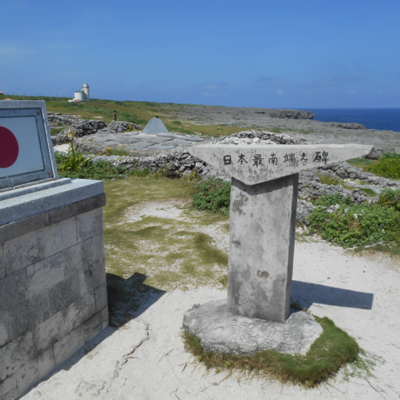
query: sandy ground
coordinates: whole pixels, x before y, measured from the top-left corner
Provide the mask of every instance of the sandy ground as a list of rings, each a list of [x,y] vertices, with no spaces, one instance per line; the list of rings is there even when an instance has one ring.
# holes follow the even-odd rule
[[[201,303],[226,297],[226,292],[208,287],[186,291],[175,290],[154,298],[150,297],[138,312],[136,317],[117,330],[108,327],[99,337],[26,395],[23,399],[177,399],[361,399],[400,399],[399,367],[400,363],[400,320],[397,313],[400,307],[399,289],[400,285],[399,260],[381,255],[353,256],[338,248],[317,240],[296,243],[292,296],[316,315],[329,317],[340,327],[356,338],[369,357],[376,359],[376,365],[372,371],[373,376],[346,377],[343,371],[318,388],[309,390],[288,384],[255,379],[249,380],[236,374],[224,379],[227,375],[208,372],[190,354],[185,352],[181,335],[183,313],[195,303]]]

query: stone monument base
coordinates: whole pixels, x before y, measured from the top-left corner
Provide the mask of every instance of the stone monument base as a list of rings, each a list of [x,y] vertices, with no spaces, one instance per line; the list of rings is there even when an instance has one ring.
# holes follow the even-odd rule
[[[265,350],[273,350],[283,353],[294,354],[298,353],[303,355],[307,353],[313,343],[323,332],[321,325],[317,323],[312,315],[302,311],[292,313],[285,323],[280,323],[232,314],[227,307],[227,300],[218,300],[199,305],[195,305],[185,313],[183,323],[184,330],[201,339],[201,344],[204,350],[236,355],[251,354]]]

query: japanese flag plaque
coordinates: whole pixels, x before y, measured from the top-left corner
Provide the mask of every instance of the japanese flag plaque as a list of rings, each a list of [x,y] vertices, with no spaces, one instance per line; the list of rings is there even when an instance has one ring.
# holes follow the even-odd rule
[[[11,400],[21,395],[31,386],[65,361],[76,351],[101,332],[108,324],[107,288],[106,283],[102,208],[106,203],[103,181],[81,179],[59,178],[56,165],[46,109],[44,101],[0,101],[0,382],[0,400]],[[73,310],[74,326],[71,325],[71,318],[65,318],[67,310]],[[94,279],[86,279],[89,275]]]
[[[201,339],[204,350],[224,353],[247,354],[268,349],[289,353],[306,353],[314,341],[322,331],[321,326],[314,321],[312,316],[306,313],[290,313],[290,301],[294,253],[298,176],[301,171],[367,155],[373,147],[354,144],[342,145],[246,145],[205,144],[191,147],[189,153],[231,176],[229,259],[227,299],[196,306],[186,312],[183,324],[185,330]]]
[[[58,177],[51,140],[50,131],[47,120],[47,115],[44,101],[3,101],[0,105],[0,190],[11,189],[23,185],[30,184],[57,179]]]

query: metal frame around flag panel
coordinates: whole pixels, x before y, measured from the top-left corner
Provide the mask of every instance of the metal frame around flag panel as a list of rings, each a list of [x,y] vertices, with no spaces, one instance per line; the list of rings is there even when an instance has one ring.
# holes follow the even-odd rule
[[[8,190],[13,188],[30,185],[47,181],[58,179],[57,168],[52,144],[50,128],[49,127],[45,102],[46,101],[40,100],[38,101],[0,101],[0,126],[2,118],[23,117],[29,117],[34,116],[36,123],[44,169],[37,171],[33,171],[21,174],[13,175],[6,177],[0,178],[0,191]]]

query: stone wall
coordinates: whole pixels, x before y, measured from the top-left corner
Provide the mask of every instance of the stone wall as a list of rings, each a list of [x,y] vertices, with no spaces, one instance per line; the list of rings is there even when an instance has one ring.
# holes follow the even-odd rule
[[[108,317],[103,230],[102,207],[105,203],[105,194],[83,200],[70,206],[50,211],[0,227],[0,399],[5,400],[12,399],[22,394],[37,381],[45,376],[75,353],[81,347],[104,329],[108,324]]]

